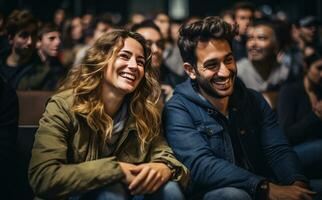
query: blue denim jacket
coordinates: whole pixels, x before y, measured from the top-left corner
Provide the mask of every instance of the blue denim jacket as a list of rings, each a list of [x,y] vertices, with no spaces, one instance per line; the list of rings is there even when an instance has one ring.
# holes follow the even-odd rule
[[[236,124],[233,124],[238,132],[238,136],[244,156],[245,165],[244,169],[235,165],[234,153],[230,137],[228,133],[226,119],[222,114],[197,92],[194,86],[194,82],[189,79],[187,81],[177,86],[174,93],[173,97],[166,103],[163,114],[163,120],[165,135],[170,145],[173,149],[178,159],[182,161],[188,168],[191,172],[191,182],[187,194],[192,195],[218,188],[227,187],[236,187],[244,190],[254,197],[259,183],[266,178],[270,177],[282,184],[290,184],[296,180],[306,180],[302,173],[298,158],[295,153],[290,147],[286,138],[279,127],[274,114],[269,106],[260,94],[254,91],[247,89],[237,80],[235,84],[234,94],[230,98],[229,106],[230,116],[236,116]]]

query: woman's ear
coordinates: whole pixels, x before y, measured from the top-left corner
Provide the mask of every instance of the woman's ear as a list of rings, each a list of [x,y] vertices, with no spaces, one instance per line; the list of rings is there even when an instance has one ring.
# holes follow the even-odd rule
[[[196,72],[192,65],[190,63],[186,62],[183,64],[183,66],[185,71],[192,80],[196,79]]]

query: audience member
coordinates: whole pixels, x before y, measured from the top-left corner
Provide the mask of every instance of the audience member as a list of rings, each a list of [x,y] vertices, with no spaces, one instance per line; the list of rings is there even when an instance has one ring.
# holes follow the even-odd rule
[[[322,71],[322,57],[318,54],[314,54],[306,58],[307,65],[304,79],[294,83],[287,84],[281,89],[278,101],[278,105],[277,109],[280,122],[289,140],[298,154],[308,174],[315,176],[314,179],[319,174],[320,178],[322,178],[321,168],[322,164],[322,158],[320,155],[322,151]]]
[[[200,21],[181,27],[179,41],[179,47],[184,63],[184,67],[190,78],[185,82],[176,87],[173,97],[166,104],[164,110],[163,121],[166,138],[178,158],[187,166],[191,173],[191,184],[188,188],[189,197],[197,199],[230,199],[234,200],[245,199],[312,199],[313,192],[308,188],[307,179],[302,174],[299,161],[294,151],[290,148],[286,138],[278,125],[275,115],[261,95],[255,91],[247,89],[236,77],[237,69],[231,46],[231,42],[237,30],[218,17],[208,17]]]
[[[3,78],[10,84],[12,88],[19,90],[39,90],[43,89],[44,82],[48,74],[47,68],[43,67],[40,59],[35,50],[37,34],[37,21],[29,11],[14,10],[8,18],[6,27],[9,41],[11,48],[0,53],[0,73]]]
[[[246,36],[248,27],[251,23],[254,16],[254,9],[255,11],[254,5],[248,2],[239,2],[235,4],[233,11],[233,15],[235,23],[238,25],[238,35],[236,35],[232,43],[233,53],[234,51],[234,57],[235,57],[237,61],[243,58],[247,57],[247,53],[245,45],[246,41]]]
[[[183,63],[181,57],[180,58],[180,53],[176,43],[171,36],[171,22],[170,18],[167,14],[163,12],[159,12],[154,18],[154,23],[158,26],[160,30],[165,43],[164,48],[163,54],[164,62],[169,70],[176,74],[182,78],[186,78],[184,70],[182,66]]]
[[[255,90],[260,92],[269,91],[277,91],[284,82],[288,79],[290,68],[284,65],[282,65],[278,62],[277,58],[280,48],[280,42],[274,25],[271,21],[267,20],[257,20],[249,29],[247,35],[248,37],[246,45],[248,58],[244,58],[237,63],[238,71],[238,76],[244,83],[247,87]]]
[[[142,35],[147,41],[148,46],[150,47],[152,56],[152,60],[151,65],[156,69],[157,69],[160,76],[159,78],[160,80],[162,90],[166,100],[170,98],[172,96],[173,88],[179,83],[183,82],[185,80],[179,76],[168,69],[164,64],[162,55],[165,47],[164,46],[164,42],[160,29],[151,21],[148,20],[141,23],[142,24],[137,24],[132,27],[132,30]]]
[[[38,54],[42,62],[44,68],[47,68],[49,71],[44,83],[43,84],[43,89],[50,90],[54,90],[58,89],[58,83],[65,77],[67,69],[63,66],[58,58],[58,55],[60,51],[61,43],[61,33],[57,25],[50,23],[46,23],[48,24],[43,24],[40,28],[38,32],[38,40],[37,42]]]
[[[161,134],[160,123],[160,111],[156,105],[160,92],[154,75],[154,71],[150,65],[150,52],[143,37],[138,34],[122,30],[118,30],[102,35],[88,51],[81,66],[73,69],[61,91],[50,99],[47,105],[46,110],[40,122],[32,152],[29,170],[29,179],[36,196],[47,199],[126,199],[131,195],[144,195],[144,199],[183,199],[183,195],[177,182],[178,181],[184,186],[187,182],[187,171],[181,163],[177,161]]]

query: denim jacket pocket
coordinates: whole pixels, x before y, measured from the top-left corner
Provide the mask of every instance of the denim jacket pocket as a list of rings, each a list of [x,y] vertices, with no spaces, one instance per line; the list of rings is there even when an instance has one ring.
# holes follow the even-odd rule
[[[219,125],[216,124],[206,125],[205,124],[198,127],[199,132],[201,133],[207,142],[212,151],[218,156],[222,158],[223,156],[224,158],[224,146],[223,127]]]

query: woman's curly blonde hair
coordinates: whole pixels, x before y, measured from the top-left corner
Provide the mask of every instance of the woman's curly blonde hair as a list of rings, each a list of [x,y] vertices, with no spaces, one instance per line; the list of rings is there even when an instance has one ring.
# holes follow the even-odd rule
[[[107,68],[114,63],[117,54],[123,46],[126,38],[132,38],[139,42],[143,47],[145,60],[144,75],[137,88],[124,99],[129,101],[129,113],[134,119],[140,140],[140,148],[142,152],[145,148],[145,145],[149,143],[152,139],[160,133],[160,110],[157,104],[160,94],[160,87],[157,80],[156,72],[151,66],[151,54],[149,49],[146,45],[145,39],[137,33],[124,30],[115,30],[115,31],[107,33],[100,37],[95,43],[87,52],[80,66],[75,66],[70,72],[61,89],[62,90],[73,89],[75,96],[73,107],[73,111],[86,116],[86,121],[94,133],[99,133],[105,145],[107,140],[111,138],[113,129],[113,119],[104,111],[104,104],[102,100],[102,86],[104,74]]]

